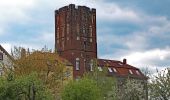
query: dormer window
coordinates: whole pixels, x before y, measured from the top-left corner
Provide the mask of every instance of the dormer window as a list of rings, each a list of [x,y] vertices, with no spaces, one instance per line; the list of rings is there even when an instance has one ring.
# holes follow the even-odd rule
[[[108,68],[109,72],[113,73],[111,72],[113,72],[111,68]]]
[[[104,70],[100,67],[98,67],[99,72],[100,71],[102,71]]]
[[[0,60],[3,60],[3,53],[0,53]]]
[[[118,63],[120,65],[124,65],[122,63]]]
[[[113,68],[113,71],[116,72],[117,72],[116,68]]]
[[[140,74],[138,70],[137,69],[136,72],[139,76]]]
[[[133,74],[132,70],[129,70],[129,73],[132,74]]]

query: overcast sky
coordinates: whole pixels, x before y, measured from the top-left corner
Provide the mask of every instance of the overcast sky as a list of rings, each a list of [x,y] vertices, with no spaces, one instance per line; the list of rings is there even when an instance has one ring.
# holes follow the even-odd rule
[[[160,69],[170,66],[170,5],[170,0],[0,0],[0,43],[8,52],[14,46],[22,46],[28,48],[39,49],[47,45],[48,48],[54,49],[54,10],[67,5],[71,3],[78,5],[83,5],[87,6],[91,8],[96,8],[97,18],[97,27],[98,57],[101,58],[117,60],[121,60],[126,57],[128,63],[133,65],[139,68],[144,67],[148,67],[153,70],[156,68]]]

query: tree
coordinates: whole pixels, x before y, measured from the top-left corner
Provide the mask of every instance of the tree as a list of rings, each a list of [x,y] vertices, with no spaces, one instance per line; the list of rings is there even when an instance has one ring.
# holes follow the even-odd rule
[[[67,85],[64,89],[63,93],[62,94],[62,100],[100,100],[101,98],[100,91],[98,87],[97,88],[97,83],[93,80],[85,78],[81,79],[77,81],[73,81],[67,84]]]
[[[119,87],[117,95],[118,95],[118,100],[144,100],[145,98],[145,93],[144,86],[145,86],[142,80],[129,79],[129,78],[125,80],[125,82],[122,81],[122,83]]]
[[[153,77],[155,78],[151,79],[151,83],[149,85],[149,95],[152,100],[159,100],[157,99],[162,100],[170,100],[170,69],[168,68],[162,72],[158,72],[157,70],[157,75]]]
[[[57,98],[60,96],[60,93],[64,86],[65,81],[72,79],[72,67],[70,67],[66,68],[66,67],[69,62],[59,57],[58,54],[54,53],[51,52],[46,49],[42,49],[42,51],[40,51],[34,50],[31,54],[28,49],[28,51],[27,52],[24,48],[20,48],[17,50],[13,50],[18,52],[14,52],[13,55],[20,55],[14,58],[16,58],[14,64],[14,74],[17,76],[28,75],[33,72],[39,73],[38,74],[38,78],[42,80],[42,82],[47,86],[45,87],[49,88],[51,93]],[[67,76],[65,75],[65,71],[69,72],[70,73],[69,76]],[[22,54],[17,54],[17,53],[21,53]],[[15,49],[17,49],[16,47]]]
[[[97,84],[98,88],[100,89],[101,95],[104,100],[117,100],[117,85],[116,78],[112,76],[108,76],[108,71],[106,66],[102,68],[102,71],[99,71],[98,69],[97,60],[93,60],[93,71],[86,73],[85,73],[84,77],[88,78],[89,79],[94,80]]]
[[[7,76],[9,77],[1,77],[0,80],[0,100],[51,100],[53,99],[51,94],[50,94],[48,90],[44,85],[40,79],[39,81],[37,74],[35,73],[33,73],[29,75],[27,75],[16,77],[13,76],[12,73]]]

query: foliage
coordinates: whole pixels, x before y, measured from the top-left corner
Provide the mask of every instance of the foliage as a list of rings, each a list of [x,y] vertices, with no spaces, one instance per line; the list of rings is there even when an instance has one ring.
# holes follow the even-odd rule
[[[144,99],[146,94],[145,95],[144,86],[145,82],[144,84],[143,80],[139,80],[131,79],[128,78],[126,81],[119,86],[118,95],[118,99],[121,100],[142,100]]]
[[[33,73],[29,75],[26,75],[14,78],[15,77],[11,77],[12,73],[7,77],[8,78],[2,77],[0,79],[0,100],[52,100],[52,97],[48,91],[42,83],[38,78],[36,73]]]
[[[99,88],[97,86],[96,82],[93,80],[85,78],[84,78],[82,79],[81,79],[77,81],[73,81],[68,84],[65,88],[62,94],[62,100],[100,100],[101,98]]]
[[[14,74],[17,76],[28,75],[33,72],[39,73],[38,74],[38,78],[42,80],[42,81],[50,91],[56,98],[60,96],[59,94],[63,87],[63,81],[67,81],[68,78],[65,78],[64,73],[64,72],[66,69],[66,64],[64,63],[68,63],[68,62],[62,59],[55,53],[51,53],[51,51],[48,51],[47,48],[43,49],[40,51],[34,50],[31,54],[28,48],[27,52],[24,48],[14,48],[14,52],[13,55],[18,55],[20,56],[16,57],[14,64]],[[72,70],[66,70],[69,71],[71,73]],[[17,50],[15,50],[15,49],[19,49]],[[21,54],[16,54],[19,53]]]
[[[153,80],[152,78],[150,85],[149,83],[149,88],[150,92],[149,90],[150,98],[153,100],[159,100],[157,99],[162,100],[170,100],[170,69],[167,69],[162,72],[158,72],[157,70],[158,75],[156,76],[154,76]]]
[[[98,68],[97,64],[97,60],[93,60],[93,71],[87,73],[83,76],[89,79],[91,79],[95,81],[96,81],[97,85],[100,90],[102,98],[106,100],[118,100],[115,98],[117,98],[116,94],[117,90],[116,79],[113,77],[107,77],[108,73],[107,67],[103,67],[103,69],[102,67],[103,71],[99,71]]]

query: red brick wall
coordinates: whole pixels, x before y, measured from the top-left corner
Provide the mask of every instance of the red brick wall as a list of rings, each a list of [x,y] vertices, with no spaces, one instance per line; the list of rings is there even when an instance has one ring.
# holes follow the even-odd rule
[[[91,9],[85,6],[80,6],[76,7],[75,5],[71,4],[68,6],[63,7],[58,10],[55,11],[55,47],[56,51],[60,54],[60,56],[68,60],[72,63],[74,67],[74,72],[73,70],[74,77],[81,76],[82,76],[85,71],[88,71],[89,67],[89,63],[91,59],[96,58],[97,58],[97,51],[96,32],[96,11],[95,9]],[[80,60],[80,70],[78,71],[75,70],[75,66],[76,58],[79,58]]]

